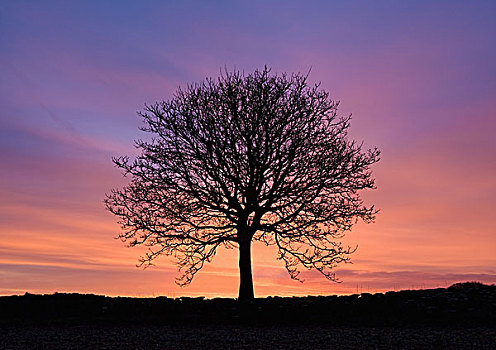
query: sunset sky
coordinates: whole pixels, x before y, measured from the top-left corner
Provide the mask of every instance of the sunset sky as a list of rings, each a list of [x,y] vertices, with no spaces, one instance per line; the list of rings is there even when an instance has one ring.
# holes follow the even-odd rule
[[[345,238],[344,243],[359,246],[350,263],[335,270],[342,283],[331,283],[315,272],[304,273],[304,284],[290,279],[274,249],[254,244],[253,265],[256,296],[336,294],[447,286],[458,281],[496,282],[496,1],[252,1],[1,1],[0,12],[0,295],[35,293],[72,292],[136,296],[236,296],[238,287],[237,251],[219,250],[214,260],[197,275],[191,285],[182,289],[173,282],[179,274],[172,258],[164,257],[156,261],[157,266],[144,270],[135,266],[144,249],[130,248],[115,238],[120,230],[115,218],[103,209],[104,194],[127,183],[111,162],[112,156],[137,154],[132,141],[144,136],[138,129],[142,122],[136,114],[146,104],[170,98],[177,87],[218,75],[222,68],[250,71],[268,65],[275,72],[308,72],[311,67],[310,82],[321,82],[333,99],[341,101],[340,114],[354,114],[349,135],[370,147],[377,146],[382,152],[382,161],[372,168],[378,189],[363,194],[367,204],[375,204],[381,211],[373,225],[358,224]]]

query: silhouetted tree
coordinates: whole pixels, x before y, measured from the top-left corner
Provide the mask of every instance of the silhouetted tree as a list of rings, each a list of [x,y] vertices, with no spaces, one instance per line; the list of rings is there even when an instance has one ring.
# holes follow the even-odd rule
[[[378,149],[362,151],[362,145],[347,139],[347,131],[351,117],[337,117],[338,102],[331,101],[328,94],[317,85],[309,86],[306,76],[297,73],[290,76],[271,74],[268,68],[250,74],[225,72],[216,80],[210,79],[177,91],[171,100],[148,106],[140,114],[145,121],[142,130],[152,135],[151,141],[135,141],[142,154],[133,160],[123,156],[113,162],[131,177],[129,185],[108,195],[105,201],[108,210],[119,217],[123,232],[118,236],[132,246],[143,244],[149,246],[149,252],[140,259],[140,264],[151,264],[154,259],[162,254],[174,256],[184,274],[176,283],[183,285],[190,283],[196,273],[214,257],[217,247],[239,248],[239,263],[240,275],[239,300],[248,300],[254,298],[251,265],[251,244],[254,239],[278,247],[278,259],[283,260],[291,278],[298,279],[298,265],[317,270],[330,280],[336,280],[332,268],[341,262],[347,262],[352,249],[336,242],[359,218],[371,222],[376,214],[374,207],[366,207],[356,191],[375,187],[369,167],[380,159]]]

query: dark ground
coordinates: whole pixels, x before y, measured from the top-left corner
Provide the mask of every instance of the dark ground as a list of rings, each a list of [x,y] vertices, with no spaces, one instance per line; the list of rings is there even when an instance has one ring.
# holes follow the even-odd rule
[[[303,326],[214,326],[165,326],[55,326],[3,327],[0,337],[0,348],[5,349],[118,349],[122,350],[133,349],[341,349],[496,349],[496,332],[494,328],[395,328],[388,327],[370,328]]]
[[[344,296],[256,299],[253,303],[241,304],[232,299],[219,299],[205,300],[201,298],[113,298],[101,296],[74,294],[32,295],[0,297],[0,349],[235,349],[431,349],[496,349],[496,286],[477,283],[462,283],[446,288]]]

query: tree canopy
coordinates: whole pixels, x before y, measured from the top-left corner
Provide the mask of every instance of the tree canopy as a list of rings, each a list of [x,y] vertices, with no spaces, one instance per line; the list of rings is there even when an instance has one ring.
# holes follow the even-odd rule
[[[298,279],[299,267],[317,270],[330,280],[336,280],[333,269],[337,264],[348,261],[353,249],[343,247],[339,240],[359,219],[371,223],[377,212],[373,206],[365,206],[359,195],[359,190],[375,188],[369,167],[380,159],[378,149],[362,150],[363,145],[347,137],[351,116],[338,116],[338,102],[331,100],[328,93],[318,85],[310,85],[305,74],[272,74],[268,68],[247,74],[238,71],[222,73],[218,79],[210,79],[178,89],[171,99],[148,106],[140,114],[144,122],[142,130],[151,136],[150,140],[135,141],[142,154],[134,158],[122,157],[113,161],[130,179],[129,185],[108,194],[105,201],[107,209],[118,217],[122,228],[119,237],[133,246],[143,244],[149,247],[148,253],[140,259],[141,264],[151,264],[160,254],[175,256],[182,273],[179,284],[188,284],[202,267],[213,258],[218,247],[240,248],[240,299],[250,299],[254,296],[251,269],[251,241],[260,241],[277,247],[279,259],[283,260],[291,278]]]

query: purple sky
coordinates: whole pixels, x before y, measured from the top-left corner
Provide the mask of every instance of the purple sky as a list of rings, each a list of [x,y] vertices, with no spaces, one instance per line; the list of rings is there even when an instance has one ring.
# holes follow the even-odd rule
[[[183,1],[179,2],[131,1],[3,1],[0,5],[0,294],[35,292],[73,291],[128,295],[236,295],[237,284],[236,255],[232,252],[223,252],[184,290],[173,284],[177,271],[170,258],[159,259],[157,268],[143,271],[133,267],[142,251],[128,248],[112,238],[119,232],[114,217],[104,211],[102,201],[106,192],[125,183],[111,162],[111,156],[133,154],[133,140],[143,136],[138,129],[141,123],[135,113],[148,103],[170,98],[176,87],[219,75],[222,68],[250,71],[268,65],[275,72],[306,72],[311,68],[310,81],[321,83],[334,99],[341,101],[341,114],[354,114],[350,135],[382,150],[384,159],[373,169],[379,189],[364,195],[368,202],[376,204],[382,211],[374,225],[357,225],[346,241],[360,246],[351,265],[343,266],[338,274],[344,282],[336,286],[310,272],[304,285],[290,280],[273,251],[260,247],[254,254],[255,291],[257,295],[353,292],[359,285],[372,291],[423,286],[436,286],[461,280],[478,280],[496,284],[496,151],[496,1],[345,1],[245,1]]]

